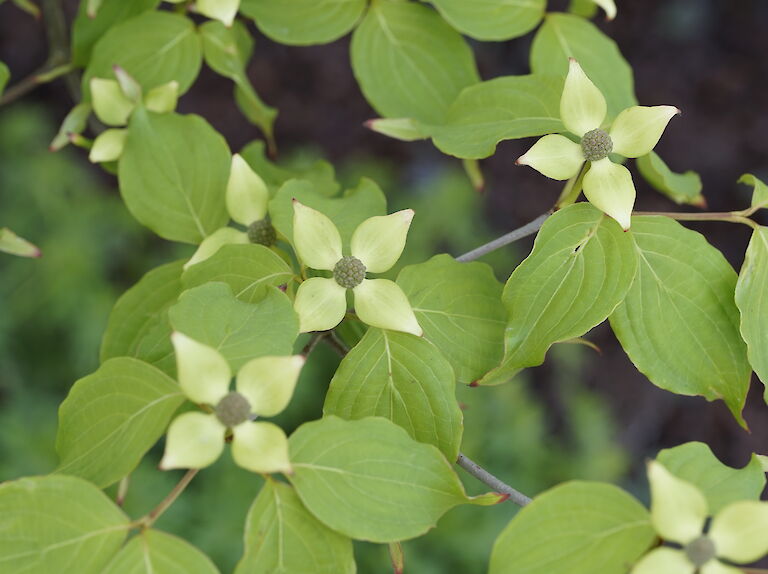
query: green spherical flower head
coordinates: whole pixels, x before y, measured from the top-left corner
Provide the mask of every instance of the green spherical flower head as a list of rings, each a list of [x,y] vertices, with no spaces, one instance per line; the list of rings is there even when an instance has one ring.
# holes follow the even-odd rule
[[[609,155],[613,148],[613,143],[608,133],[600,129],[595,129],[584,134],[581,141],[581,145],[586,161],[597,161],[603,159]]]
[[[248,400],[241,394],[237,392],[229,392],[226,396],[219,401],[214,410],[215,415],[223,425],[230,428],[248,420],[251,412],[251,406]]]
[[[333,272],[333,276],[336,282],[341,286],[348,289],[352,289],[358,286],[365,279],[366,268],[362,262],[357,258],[353,256],[345,256],[336,263]]]
[[[689,560],[698,568],[701,567],[716,556],[716,551],[715,546],[712,540],[706,536],[701,536],[685,546],[684,551]]]
[[[251,243],[263,245],[267,247],[273,246],[277,241],[276,230],[268,219],[260,219],[262,220],[255,221],[248,226],[247,233],[249,239]]]

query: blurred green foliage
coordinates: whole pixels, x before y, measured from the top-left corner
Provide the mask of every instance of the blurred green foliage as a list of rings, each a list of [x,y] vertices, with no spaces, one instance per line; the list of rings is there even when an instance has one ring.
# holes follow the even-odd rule
[[[156,239],[130,217],[118,195],[114,178],[91,168],[81,153],[68,149],[53,155],[46,150],[56,126],[40,109],[16,106],[0,114],[0,224],[9,225],[42,248],[44,256],[38,261],[0,255],[0,481],[55,469],[56,408],[74,381],[97,368],[99,343],[110,309],[119,295],[153,266],[189,255],[189,248]],[[547,369],[560,405],[557,425],[526,372],[510,385],[486,388],[461,387],[456,391],[465,411],[464,453],[531,496],[560,481],[576,478],[614,481],[620,478],[627,467],[624,455],[612,440],[615,428],[604,402],[583,385],[582,365],[592,351],[580,345],[558,345],[551,351]],[[483,221],[483,198],[473,190],[459,164],[449,169],[427,165],[418,173],[400,173],[396,167],[371,158],[356,158],[345,163],[338,172],[345,187],[355,185],[362,174],[374,178],[388,194],[391,211],[412,206],[417,214],[401,265],[423,261],[439,251],[459,255],[496,235]],[[198,476],[185,493],[158,522],[158,527],[186,538],[210,555],[225,573],[231,571],[242,552],[242,525],[251,502],[260,489],[261,479],[234,466],[228,454]],[[484,571],[493,541],[515,512],[513,504],[505,503],[490,508],[464,507],[450,512],[428,536],[404,544],[407,570],[423,574]],[[324,392],[340,358],[329,348],[321,344],[303,372],[294,401],[278,420],[288,432],[304,421],[321,417]],[[136,518],[158,504],[182,473],[157,471],[161,449],[157,446],[131,476],[124,509]],[[358,543],[359,572],[391,572],[386,546]],[[517,247],[498,251],[487,259],[502,281],[524,254]],[[483,485],[461,473],[470,493],[481,493]]]

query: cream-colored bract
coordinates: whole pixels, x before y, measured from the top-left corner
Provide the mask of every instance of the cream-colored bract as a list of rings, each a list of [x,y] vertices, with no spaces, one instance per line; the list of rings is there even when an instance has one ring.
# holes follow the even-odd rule
[[[696,486],[675,476],[657,461],[651,461],[648,466],[648,476],[651,489],[651,518],[654,528],[662,539],[684,546],[682,550],[669,547],[660,547],[653,550],[641,559],[632,569],[631,574],[738,574],[742,571],[719,560],[723,559],[736,563],[751,563],[768,553],[768,503],[754,500],[737,501],[723,508],[713,519],[708,533],[704,534],[704,526],[709,513],[706,498]],[[706,556],[704,564],[694,564],[685,551],[685,546],[705,536],[714,548],[713,557]]]
[[[551,134],[542,137],[522,156],[517,160],[517,164],[528,165],[548,177],[558,180],[566,180],[576,177],[589,157],[596,160],[591,161],[583,181],[583,189],[586,197],[591,203],[618,222],[626,230],[630,228],[636,192],[629,171],[621,165],[613,163],[600,147],[597,156],[585,154],[584,149],[589,149],[588,138],[583,137],[593,131],[600,136],[599,141],[603,141],[607,134],[594,130],[606,130],[612,146],[611,152],[630,158],[636,158],[648,154],[658,142],[671,118],[681,112],[673,106],[633,106],[622,111],[610,127],[602,126],[608,110],[604,96],[584,72],[576,60],[571,59],[560,103],[561,118],[567,130],[579,138],[585,138],[581,145],[559,134]],[[612,2],[600,3],[610,16],[610,10],[616,11]]]
[[[387,271],[397,262],[404,248],[409,228],[414,214],[412,210],[404,210],[385,216],[376,216],[363,221],[354,231],[351,241],[351,256],[357,258],[365,267],[367,272],[379,273]],[[365,278],[352,290],[357,316],[371,326],[410,333],[419,336],[423,334],[408,299],[399,286],[390,280]],[[294,199],[294,245],[297,255],[304,264],[314,269],[332,271],[343,255],[341,236],[333,223],[327,216]],[[346,289],[333,279],[314,277],[303,282],[297,291],[294,307],[300,319],[300,332],[330,330],[340,323],[346,312]]]
[[[232,26],[240,5],[240,0],[197,0],[195,5],[198,12],[203,15],[220,21],[228,27]]]
[[[287,438],[283,430],[271,423],[249,420],[258,416],[275,416],[289,404],[305,360],[303,356],[266,356],[253,359],[244,365],[237,374],[235,389],[248,403],[251,417],[231,427],[233,456],[236,463],[247,470],[260,473],[291,472]],[[217,350],[192,339],[181,333],[176,332],[171,336],[176,354],[180,386],[187,397],[194,402],[213,410],[228,395],[232,374],[227,361]],[[227,426],[214,414],[199,412],[187,412],[177,417],[169,426],[165,452],[159,467],[164,469],[183,468],[202,468],[211,464],[219,457],[223,449]]]

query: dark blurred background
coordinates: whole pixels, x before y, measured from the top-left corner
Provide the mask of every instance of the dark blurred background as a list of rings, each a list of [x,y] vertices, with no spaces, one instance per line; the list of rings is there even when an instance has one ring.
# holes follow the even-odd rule
[[[0,110],[0,222],[42,246],[45,256],[37,262],[0,256],[0,480],[52,470],[57,407],[73,381],[97,368],[99,339],[115,299],[154,265],[188,255],[189,249],[157,239],[130,217],[120,200],[115,179],[87,162],[85,153],[70,149],[51,155],[46,148],[73,102],[61,79]],[[635,369],[605,324],[587,335],[603,352],[576,345],[557,345],[542,367],[531,369],[512,384],[492,389],[458,389],[466,410],[464,452],[531,495],[559,481],[581,478],[616,481],[645,497],[644,459],[663,448],[689,441],[704,441],[727,465],[744,466],[751,452],[768,452],[768,408],[762,400],[763,386],[755,379],[744,414],[752,433],[742,431],[722,404],[660,391]],[[402,143],[365,130],[362,122],[376,116],[361,95],[349,66],[349,36],[326,46],[303,48],[278,45],[254,31],[257,42],[248,75],[264,101],[280,109],[275,131],[281,158],[324,158],[335,164],[340,181],[351,186],[361,174],[374,178],[389,196],[391,209],[410,206],[418,213],[406,262],[417,262],[441,250],[456,255],[537,217],[554,203],[561,186],[513,163],[531,141],[502,142],[495,156],[481,163],[487,186],[481,195],[473,190],[456,159],[443,156],[428,142]],[[744,171],[768,179],[768,66],[765,47],[768,6],[766,0],[619,0],[619,18],[607,24],[599,15],[597,24],[616,41],[634,69],[638,98],[643,105],[672,104],[684,111],[668,128],[657,149],[674,170],[700,172],[710,211],[741,209],[749,206],[750,190],[734,183]],[[260,485],[248,473],[229,472],[230,462],[224,459],[194,483],[190,491],[163,519],[159,526],[189,537],[228,570],[239,557],[241,518]],[[504,505],[490,509],[459,509],[449,514],[424,541],[406,544],[407,565],[415,572],[483,572],[492,540],[514,510]],[[201,114],[225,135],[234,151],[260,136],[257,129],[246,123],[232,101],[231,84],[204,67],[196,86],[180,101],[179,112]],[[7,2],[0,7],[0,59],[10,65],[12,84],[42,66],[48,53],[43,25]],[[473,43],[482,79],[525,73],[532,34],[506,43]],[[319,414],[322,396],[337,359],[324,351],[323,360],[303,378],[304,391],[284,419],[288,428]],[[177,477],[155,471],[157,453],[137,471],[126,508],[137,514],[156,504]],[[712,222],[693,225],[739,270],[750,232],[746,226]],[[488,258],[502,282],[531,248],[530,238]],[[649,188],[635,172],[639,210],[680,209]],[[360,572],[388,572],[386,551],[374,546],[360,546]],[[225,519],[199,515],[201,505],[225,514]],[[551,0],[550,10],[563,9],[568,2]],[[78,2],[64,0],[71,19]]]

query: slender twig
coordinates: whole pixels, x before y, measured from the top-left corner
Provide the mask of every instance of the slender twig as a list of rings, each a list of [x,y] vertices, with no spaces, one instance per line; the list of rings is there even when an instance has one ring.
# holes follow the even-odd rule
[[[759,225],[748,217],[755,211],[751,208],[743,211],[725,212],[656,212],[636,211],[632,215],[641,215],[662,216],[681,221],[719,221],[733,223],[740,223],[755,228]]]
[[[532,221],[514,230],[456,258],[457,261],[464,262],[472,261],[481,257],[495,250],[531,235],[537,232],[552,212],[550,211],[541,215]]]
[[[520,506],[524,506],[530,503],[532,499],[505,483],[490,473],[482,467],[461,453],[460,453],[456,462],[458,465],[470,474],[491,488],[496,492],[508,495],[508,500]]]
[[[349,349],[333,330],[327,332],[327,336],[323,340],[330,346],[343,358],[349,353]]]
[[[317,332],[312,335],[310,339],[301,352],[301,356],[308,357],[320,341],[324,337],[326,336],[326,332]]]
[[[197,474],[200,469],[189,469],[181,479],[161,502],[145,516],[136,521],[136,525],[144,528],[148,528],[171,506]]]

